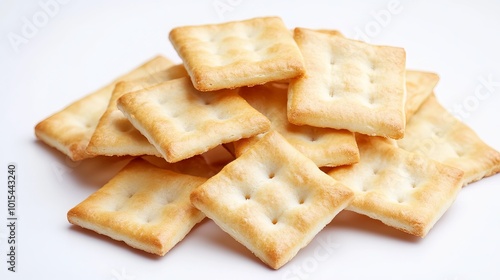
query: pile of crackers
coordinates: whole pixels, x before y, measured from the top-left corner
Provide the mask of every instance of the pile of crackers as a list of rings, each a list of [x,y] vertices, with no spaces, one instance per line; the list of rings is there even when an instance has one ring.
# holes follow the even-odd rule
[[[344,209],[363,214],[409,234],[424,237],[450,206],[463,186],[500,172],[500,153],[488,146],[469,128],[442,107],[433,92],[439,78],[435,73],[406,70],[406,51],[401,47],[379,46],[349,39],[336,30],[288,29],[279,17],[265,17],[219,24],[177,27],[170,31],[170,41],[184,63],[177,65],[159,55],[98,91],[79,100],[37,124],[35,130],[37,138],[75,160],[101,156],[132,156],[131,161],[106,184],[68,212],[68,222],[123,241],[132,247],[163,256],[188,234],[195,225],[207,217],[273,269],[278,269],[289,261]],[[221,164],[209,164],[206,154],[222,146],[234,156]]]

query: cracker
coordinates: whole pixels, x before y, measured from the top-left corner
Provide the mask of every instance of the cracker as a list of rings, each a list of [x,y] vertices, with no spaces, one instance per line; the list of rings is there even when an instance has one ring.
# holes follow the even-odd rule
[[[177,52],[183,61],[195,88],[201,91],[209,91],[261,84],[272,81],[290,79],[303,74],[304,68],[302,56],[293,38],[281,19],[277,17],[262,17],[253,19],[216,24],[195,26],[186,26],[174,28],[170,33],[169,38]]]
[[[239,94],[252,106],[267,117],[271,122],[271,128],[279,132],[289,143],[306,156],[315,162],[317,166],[336,166],[356,163],[359,159],[359,154],[353,133],[346,130],[339,130],[328,128],[321,128],[305,125],[299,126],[289,123],[287,117],[287,85],[271,83],[261,86],[257,86],[246,88],[241,88]],[[241,155],[249,146],[258,141],[259,136],[242,139],[234,143],[235,152],[236,156]]]
[[[410,119],[420,107],[425,100],[433,93],[433,91],[439,80],[439,76],[435,73],[418,71],[410,70],[406,70],[406,83],[407,97],[405,105],[406,122],[407,120],[407,123]]]
[[[500,172],[500,153],[482,141],[478,135],[470,128],[465,124],[458,120],[441,105],[433,93],[424,103],[408,123],[406,134],[404,138],[397,141],[399,147],[405,150],[423,155],[440,162],[460,169],[464,171],[464,185],[477,181],[485,177],[493,175]]]
[[[117,107],[117,100],[122,96],[127,93],[143,89],[156,84],[188,75],[182,65],[175,65],[167,69],[138,79],[125,81],[117,83],[111,97],[106,110],[100,119],[87,147],[88,152],[95,155],[116,156],[130,155],[134,156],[147,155],[151,155],[162,156],[155,147],[134,127]]]
[[[100,118],[105,111],[116,83],[121,80],[128,79],[132,79],[147,75],[172,65],[172,62],[161,56],[157,56],[134,70],[122,76],[103,88],[82,98],[69,105],[65,108],[38,123],[35,127],[35,134],[38,139],[63,153],[75,161],[95,156],[86,151],[87,146]]]
[[[167,169],[178,173],[190,175],[200,177],[208,178],[216,174],[220,169],[211,166],[207,161],[202,155],[197,155],[192,157],[175,163],[171,163],[167,162],[161,157],[146,155],[141,157],[142,159],[158,167],[163,169]]]
[[[275,269],[281,267],[296,255],[299,250],[307,245],[319,231],[335,217],[351,200],[353,194],[349,189],[319,170],[315,164],[291,146],[279,133],[273,131],[268,133],[258,142],[253,145],[242,155],[224,167],[221,171],[195,190],[191,196],[191,202],[231,236],[244,245],[266,264]]]
[[[360,162],[354,165],[333,168],[328,174],[352,189],[356,196],[347,209],[370,217],[379,220],[388,225],[413,235],[424,237],[454,201],[462,185],[463,171],[440,163],[421,155],[410,153],[394,146],[391,142],[384,138],[367,136],[358,134],[356,135],[360,152]]]
[[[306,67],[306,74],[291,81],[289,86],[288,117],[290,122],[299,125],[307,125],[340,129],[346,129],[351,131],[369,135],[376,135],[398,139],[404,137],[405,119],[404,106],[406,97],[405,86],[405,52],[402,48],[386,46],[376,46],[334,35],[296,27],[294,37],[303,55]]]
[[[67,215],[69,222],[76,225],[124,242],[130,246],[154,254],[163,256],[187,235],[194,225],[201,221],[206,216],[191,205],[189,198],[191,191],[206,181],[207,179],[173,172],[156,167],[141,159],[135,159],[125,167],[105,185],[82,202],[69,211]]]
[[[165,82],[149,88],[124,95],[118,101],[118,107],[130,121],[157,149],[168,162],[175,162],[207,151],[221,144],[238,140],[246,137],[250,137],[269,130],[270,124],[268,119],[250,106],[243,98],[238,95],[237,90],[224,90],[213,92],[209,94],[197,91],[190,82],[189,78],[185,77]]]

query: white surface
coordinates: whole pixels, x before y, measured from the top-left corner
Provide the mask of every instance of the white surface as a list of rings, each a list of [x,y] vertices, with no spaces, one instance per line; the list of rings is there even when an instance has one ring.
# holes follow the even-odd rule
[[[153,257],[96,234],[70,226],[66,219],[66,212],[101,186],[123,165],[123,161],[88,161],[73,163],[65,157],[35,140],[33,128],[37,122],[159,53],[180,62],[168,40],[168,32],[172,27],[189,24],[212,23],[268,15],[280,15],[291,29],[296,26],[338,29],[348,36],[356,36],[357,30],[369,30],[369,40],[373,43],[406,47],[408,68],[437,72],[442,78],[436,90],[439,99],[458,114],[489,144],[499,151],[500,58],[498,32],[500,24],[500,4],[493,1],[374,1],[362,4],[357,1],[264,1],[229,0],[187,1],[123,1],[70,1],[54,10],[44,23],[42,4],[50,0],[24,1],[0,1],[0,19],[1,151],[0,210],[0,279],[196,279],[414,279],[460,280],[465,279],[500,279],[500,202],[500,176],[494,176],[464,188],[455,203],[425,239],[414,238],[359,215],[343,212],[289,263],[278,271],[269,269],[207,219],[163,258]],[[6,171],[8,162],[16,162],[18,166],[18,273],[7,272],[7,240]],[[9,33],[23,36],[24,18],[33,22],[33,16],[37,17],[39,27],[19,47],[9,42]],[[482,79],[493,81],[490,88],[484,88]],[[466,109],[461,114],[456,108],[464,105]],[[229,10],[217,12],[216,5]]]

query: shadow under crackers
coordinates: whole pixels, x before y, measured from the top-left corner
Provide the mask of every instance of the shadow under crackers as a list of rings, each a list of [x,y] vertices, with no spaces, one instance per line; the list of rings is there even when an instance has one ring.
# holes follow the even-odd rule
[[[214,244],[219,247],[223,250],[225,250],[234,255],[233,257],[245,258],[264,268],[274,271],[257,258],[252,252],[233,238],[228,234],[218,227],[213,221],[206,217],[203,221],[198,224],[192,230],[204,231],[201,235],[206,241],[207,243]]]
[[[353,230],[360,231],[379,236],[390,238],[404,242],[415,243],[419,243],[422,239],[422,238],[408,234],[384,224],[380,221],[370,218],[370,217],[353,212],[352,211],[344,210],[339,213],[327,227],[328,228],[332,229]]]
[[[73,161],[66,155],[36,139],[35,144],[42,150],[54,158],[54,161],[51,166],[55,176],[60,180],[65,180],[70,177],[81,185],[94,187],[97,189],[101,187],[117,174],[124,166],[134,158],[130,156],[116,157],[112,157],[100,156],[79,161]]]
[[[109,244],[116,247],[127,251],[135,255],[137,255],[153,261],[158,261],[163,257],[145,252],[141,250],[128,246],[125,242],[116,240],[104,235],[102,235],[91,230],[86,229],[75,225],[71,225],[68,227],[70,231],[73,231],[79,234],[88,236],[105,244]]]

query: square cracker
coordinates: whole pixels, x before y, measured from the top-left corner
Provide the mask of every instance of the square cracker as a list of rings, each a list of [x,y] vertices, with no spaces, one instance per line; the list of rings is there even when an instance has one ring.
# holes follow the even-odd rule
[[[454,201],[462,185],[463,172],[456,168],[442,164],[420,155],[407,152],[397,147],[388,139],[357,134],[358,146],[360,150],[360,162],[353,165],[334,168],[327,173],[352,189],[355,194],[354,200],[347,209],[370,217],[379,220],[388,225],[413,235],[424,237],[428,232]]]
[[[65,108],[38,123],[35,127],[35,134],[38,139],[50,146],[55,148],[66,155],[71,159],[75,161],[95,156],[88,153],[86,148],[101,116],[105,111],[116,83],[121,80],[138,78],[158,71],[164,69],[173,64],[171,61],[161,56],[157,56],[129,73],[122,76],[103,88],[82,98],[69,105]]]
[[[82,202],[70,210],[67,215],[69,222],[76,225],[124,242],[130,246],[154,254],[163,256],[187,235],[194,225],[201,221],[206,216],[190,204],[189,196],[193,189],[205,182],[205,178],[197,177],[173,172],[169,170],[159,168],[141,159],[134,159],[105,185]]]
[[[288,99],[288,118],[290,122],[299,125],[307,124],[313,126],[348,130],[374,136],[375,135],[399,139],[403,137],[405,126],[405,114],[404,109],[406,97],[405,86],[405,67],[406,55],[404,49],[396,47],[371,45],[366,43],[352,40],[336,35],[296,27],[294,37],[303,55],[306,68],[306,74],[290,82]]]
[[[208,25],[176,27],[169,33],[170,40],[179,55],[182,59],[196,89],[203,91],[209,91],[261,84],[272,81],[290,79],[303,74],[304,68],[302,56],[293,38],[281,19],[277,17],[262,17],[239,21]]]
[[[482,141],[478,135],[470,128],[465,124],[458,120],[441,105],[433,93],[424,103],[417,112],[411,119],[408,124],[405,137],[397,142],[398,146],[405,150],[423,155],[440,162],[460,169],[464,171],[464,185],[477,181],[485,177],[493,175],[500,172],[500,153]]]
[[[432,93],[439,80],[439,76],[435,73],[418,71],[410,70],[406,70],[406,83],[407,97],[405,107],[406,121],[408,122],[411,118],[424,102]]]
[[[250,137],[269,130],[270,124],[268,119],[248,104],[243,98],[238,95],[237,90],[223,90],[209,93],[199,92],[193,86],[189,78],[185,77],[165,82],[149,88],[124,95],[118,101],[118,107],[130,121],[157,149],[168,162],[175,162],[207,151],[221,144],[238,140],[246,137]]]
[[[116,156],[130,155],[134,156],[147,155],[151,155],[162,156],[155,147],[134,127],[117,107],[117,100],[122,96],[127,93],[139,90],[170,80],[187,76],[186,72],[183,65],[175,65],[165,70],[137,79],[124,81],[117,83],[110,99],[106,110],[100,119],[87,147],[87,151],[91,154],[95,155]]]
[[[347,188],[321,171],[314,163],[295,149],[278,132],[270,131],[258,142],[253,145],[242,155],[224,167],[221,171],[191,193],[191,202],[231,236],[244,245],[266,264],[275,269],[281,267],[296,255],[299,250],[307,245],[319,231],[335,217],[352,199],[352,192]]]
[[[287,118],[286,105],[287,107],[287,84],[269,83],[265,85],[241,88],[239,93],[249,104],[267,117],[271,122],[271,128],[279,132],[289,143],[306,156],[315,162],[317,166],[336,166],[356,163],[359,159],[359,154],[353,132],[345,130],[338,130],[330,128],[322,128],[305,125],[299,126],[290,123]],[[263,135],[242,139],[233,143],[236,156],[240,155],[251,145],[259,140]]]

